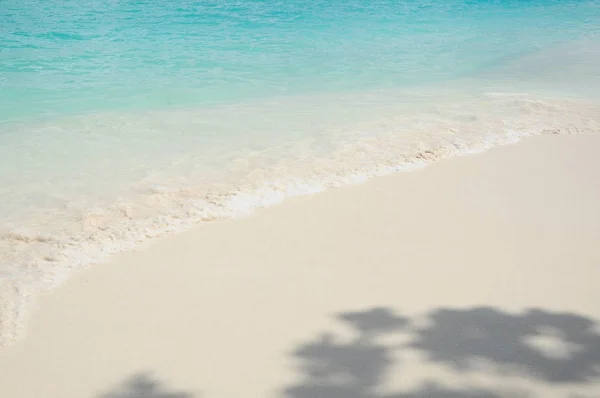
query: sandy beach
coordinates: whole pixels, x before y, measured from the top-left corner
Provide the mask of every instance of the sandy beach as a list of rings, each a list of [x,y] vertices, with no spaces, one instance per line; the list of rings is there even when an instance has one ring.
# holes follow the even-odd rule
[[[146,250],[117,255],[109,262],[78,272],[63,287],[40,298],[24,339],[0,353],[0,398],[155,397],[251,398],[468,397],[539,397],[590,398],[600,396],[600,148],[600,136],[551,136],[532,138],[480,154],[441,161],[420,170],[376,178],[364,184],[291,199],[240,220],[204,223],[184,233],[155,240]]]

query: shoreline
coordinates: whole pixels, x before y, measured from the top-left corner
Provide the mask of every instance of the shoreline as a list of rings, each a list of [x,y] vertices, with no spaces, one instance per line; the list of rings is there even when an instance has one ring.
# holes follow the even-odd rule
[[[143,251],[117,254],[110,261],[74,274],[62,287],[43,296],[24,340],[0,352],[0,394],[16,398],[98,396],[139,372],[152,372],[171,387],[205,397],[280,396],[285,389],[294,398],[314,397],[294,363],[312,357],[301,349],[307,341],[326,343],[316,338],[321,331],[334,330],[341,341],[353,341],[334,315],[353,311],[361,314],[343,318],[357,329],[363,320],[399,325],[430,314],[474,317],[485,307],[484,315],[520,325],[540,316],[527,312],[529,308],[541,308],[551,324],[565,313],[585,317],[577,322],[600,320],[600,299],[593,282],[600,279],[600,251],[596,247],[600,237],[600,185],[599,135],[533,137],[517,144],[490,149],[482,154],[445,159],[410,173],[398,173],[310,196],[293,197],[276,206],[260,209],[248,218],[196,225],[188,231],[162,238]],[[404,359],[386,370],[388,379],[365,381],[367,390],[352,390],[354,384],[342,385],[349,392],[364,394],[379,389],[406,394],[416,391],[480,391],[495,392],[505,382],[514,391],[536,391],[552,397],[566,393],[595,394],[600,390],[595,383],[585,383],[573,375],[565,382],[535,361],[504,361],[503,367],[517,366],[516,376],[502,376],[489,364],[466,376],[439,363],[427,363],[415,349],[399,354],[386,349],[385,355]],[[591,337],[589,366],[600,365],[600,347],[594,333],[582,327]],[[378,357],[364,365],[373,372],[381,370],[386,358]],[[356,349],[356,344],[338,342],[341,355]],[[139,376],[138,384],[151,379]],[[376,306],[387,310],[368,312]]]
[[[106,206],[93,206],[79,214],[63,214],[60,220],[49,217],[29,231],[26,222],[18,228],[0,228],[1,265],[5,274],[11,276],[0,282],[0,350],[16,340],[27,321],[35,297],[61,286],[73,272],[108,261],[117,254],[143,249],[153,244],[156,238],[184,232],[200,223],[247,217],[260,209],[278,204],[290,198],[324,192],[329,189],[362,184],[374,178],[417,169],[449,158],[476,154],[536,136],[552,134],[593,134],[599,127],[597,121],[598,108],[590,102],[570,99],[555,102],[525,95],[507,94],[501,96],[510,103],[515,100],[520,111],[532,118],[527,128],[518,124],[519,116],[508,121],[495,115],[476,129],[471,126],[462,133],[455,136],[457,130],[443,122],[434,122],[440,130],[448,129],[448,138],[428,138],[423,142],[413,142],[410,146],[395,134],[357,139],[328,154],[311,160],[311,164],[293,167],[294,162],[263,170],[259,168],[249,173],[250,177],[215,189],[203,187],[200,191],[183,185],[147,186],[148,192],[136,199],[123,199]],[[486,133],[486,122],[498,124],[499,133]],[[558,103],[570,104],[573,100],[575,107],[562,109]],[[347,163],[339,159],[352,159],[357,156],[356,164]],[[533,119],[544,125],[544,129],[536,128]],[[424,123],[419,118],[412,115],[413,122]],[[455,104],[456,112],[463,112],[462,107]],[[259,174],[258,183],[254,180],[255,174]],[[461,124],[459,116],[453,123]],[[43,214],[54,214],[48,209]],[[369,153],[367,162],[362,158]],[[482,96],[497,97],[489,93]],[[475,124],[483,122],[475,118]]]

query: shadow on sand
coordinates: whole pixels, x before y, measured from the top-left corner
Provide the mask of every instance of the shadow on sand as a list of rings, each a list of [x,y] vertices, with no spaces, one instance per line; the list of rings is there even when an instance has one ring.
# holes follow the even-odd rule
[[[331,334],[325,334],[297,348],[293,354],[301,363],[302,381],[286,389],[284,395],[289,398],[488,398],[529,396],[521,391],[474,389],[452,389],[433,383],[425,383],[415,391],[386,394],[380,392],[385,378],[390,375],[394,354],[400,350],[410,349],[425,355],[427,361],[461,372],[481,370],[482,361],[498,370],[498,375],[515,374],[553,385],[572,383],[584,384],[599,381],[600,371],[600,337],[593,321],[579,315],[533,310],[518,315],[510,314],[488,307],[467,309],[439,309],[429,314],[427,326],[415,327],[410,320],[398,315],[388,308],[376,308],[360,312],[338,314],[338,318],[351,327],[356,336],[349,341]],[[403,346],[381,344],[379,337],[389,337],[395,334],[408,338],[409,343]]]
[[[145,373],[141,373],[133,376],[113,391],[99,396],[97,398],[193,398],[192,394],[185,392],[169,392],[170,389],[163,385],[149,374]]]
[[[398,353],[410,350],[420,354],[428,364],[434,364],[458,372],[485,371],[487,375],[497,376],[517,375],[551,386],[565,385],[578,387],[600,382],[600,333],[592,320],[576,314],[560,313],[534,309],[521,314],[510,314],[487,306],[468,309],[438,309],[428,314],[424,325],[399,315],[389,308],[375,308],[364,311],[338,314],[337,318],[349,327],[353,335],[350,339],[340,335],[324,334],[296,348],[293,353],[300,365],[301,376],[299,382],[286,388],[281,395],[286,398],[469,398],[532,397],[528,391],[505,389],[502,377],[493,389],[479,387],[457,388],[429,381],[422,384],[412,391],[382,392],[387,377],[393,376],[392,370],[398,368],[394,360]],[[111,392],[98,396],[98,398],[191,398],[195,396],[188,392],[178,392],[154,379],[151,374],[143,373],[130,378]],[[401,338],[405,343],[388,343]]]

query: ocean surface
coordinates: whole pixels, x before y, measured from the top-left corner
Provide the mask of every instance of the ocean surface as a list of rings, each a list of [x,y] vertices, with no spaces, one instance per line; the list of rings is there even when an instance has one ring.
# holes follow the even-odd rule
[[[39,292],[58,286],[73,270],[104,259],[109,254],[136,248],[151,238],[178,231],[202,221],[245,216],[255,208],[279,202],[287,196],[314,193],[330,187],[362,182],[370,177],[418,167],[441,158],[477,152],[531,135],[600,133],[600,0],[217,0],[213,1],[115,0],[0,0],[0,347],[18,335],[32,300]]]

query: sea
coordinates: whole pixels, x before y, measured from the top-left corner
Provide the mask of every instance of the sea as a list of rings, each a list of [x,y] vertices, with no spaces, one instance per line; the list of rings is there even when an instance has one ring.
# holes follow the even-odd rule
[[[600,134],[600,0],[6,0],[0,0],[0,347],[20,336],[36,296],[61,284],[74,271],[109,258],[111,254],[141,248],[156,237],[181,231],[198,223],[246,216],[257,208],[277,204],[289,196],[311,194],[330,188],[360,183],[376,176],[415,169],[440,159],[474,153],[539,134]]]

